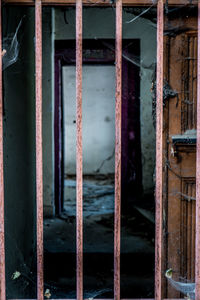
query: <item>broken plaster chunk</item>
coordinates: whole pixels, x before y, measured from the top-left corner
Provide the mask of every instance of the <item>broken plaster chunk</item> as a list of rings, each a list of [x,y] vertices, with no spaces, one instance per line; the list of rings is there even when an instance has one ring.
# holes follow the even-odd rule
[[[14,280],[18,279],[21,275],[22,274],[18,271],[16,271],[12,274],[12,278],[11,276],[12,280]]]
[[[48,299],[51,297],[51,294],[49,289],[46,289],[45,292],[44,296]]]

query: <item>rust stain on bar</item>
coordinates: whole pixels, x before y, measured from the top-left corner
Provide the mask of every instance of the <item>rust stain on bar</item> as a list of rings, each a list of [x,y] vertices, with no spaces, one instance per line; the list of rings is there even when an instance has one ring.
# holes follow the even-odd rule
[[[195,244],[196,242],[195,248],[196,246],[195,257],[195,283],[196,281],[195,298],[196,300],[200,300],[200,1],[198,4],[198,49],[197,70],[197,129],[196,160],[196,239]]]
[[[77,267],[76,265],[77,279],[76,285],[77,293],[77,300],[83,300],[83,197],[82,180],[83,182],[82,175],[82,0],[77,0],[76,5],[76,211],[76,253]]]
[[[120,233],[121,227],[121,118],[122,96],[122,0],[117,0],[116,3],[116,64],[116,78],[115,111],[115,205],[114,228],[114,300],[120,300],[120,243],[121,231]]]
[[[4,179],[3,158],[3,102],[2,81],[2,55],[0,57],[0,300],[6,300],[6,294],[5,273],[5,233],[4,214]],[[2,54],[2,28],[1,10],[1,6],[2,4],[0,0],[0,50]]]
[[[41,0],[36,0],[35,5],[35,35],[36,39],[35,50],[36,75],[36,137],[36,194],[37,216],[37,300],[44,300],[44,294],[43,271],[43,169],[42,146],[42,7]]]
[[[163,0],[159,0],[157,6],[157,95],[156,118],[156,217],[155,240],[155,300],[161,300],[161,296],[162,288],[161,290],[162,276],[162,174],[162,170],[163,154],[162,156],[163,132],[163,39],[164,21]]]

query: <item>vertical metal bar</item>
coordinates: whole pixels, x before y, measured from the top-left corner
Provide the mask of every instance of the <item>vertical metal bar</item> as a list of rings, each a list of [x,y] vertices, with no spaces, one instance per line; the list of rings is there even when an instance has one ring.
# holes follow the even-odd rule
[[[36,84],[36,194],[37,216],[37,300],[43,300],[44,296],[43,268],[43,169],[42,146],[42,5],[41,0],[36,0],[35,5],[35,36],[36,40],[35,47],[36,79],[35,86]]]
[[[162,170],[163,158],[162,154],[163,150],[163,114],[163,70],[163,52],[164,48],[163,45],[164,17],[163,0],[159,0],[157,6],[157,92],[156,115],[156,213],[155,248],[155,300],[161,300],[162,294],[161,286],[162,280],[162,182],[162,176],[163,178]]]
[[[198,4],[198,44],[197,65],[197,135],[196,156],[196,226],[195,257],[195,281],[196,285],[195,294],[195,298],[196,300],[200,300],[200,1]]]
[[[76,245],[77,275],[77,280],[76,284],[77,292],[77,300],[83,300],[83,201],[82,180],[83,182],[82,175],[82,0],[77,0],[76,3],[76,211]]]
[[[5,300],[6,298],[6,294],[5,273],[5,234],[4,215],[4,184],[3,153],[3,103],[2,82],[2,13],[1,6],[2,4],[0,0],[0,56],[0,108],[0,300]]]
[[[116,76],[115,109],[115,205],[114,228],[114,300],[120,300],[120,249],[121,227],[121,125],[122,95],[122,0],[117,0],[116,3],[116,55]]]

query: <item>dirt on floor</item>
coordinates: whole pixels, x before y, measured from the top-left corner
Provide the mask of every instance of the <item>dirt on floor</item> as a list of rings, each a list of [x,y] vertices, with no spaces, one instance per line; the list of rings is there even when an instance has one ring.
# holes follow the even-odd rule
[[[89,298],[113,298],[113,253],[114,233],[113,229],[114,211],[114,185],[112,179],[93,179],[89,178],[84,180],[83,188],[84,238],[84,297]],[[44,219],[44,232],[45,262],[44,266],[46,287],[50,287],[52,297],[59,298],[76,298],[76,282],[76,184],[75,179],[71,178],[65,180],[65,194],[64,211],[62,215],[56,218],[48,219]],[[152,211],[143,207],[137,205],[133,205],[129,212],[122,216],[121,224],[121,293],[123,298],[144,298],[153,297],[154,275],[154,217]]]

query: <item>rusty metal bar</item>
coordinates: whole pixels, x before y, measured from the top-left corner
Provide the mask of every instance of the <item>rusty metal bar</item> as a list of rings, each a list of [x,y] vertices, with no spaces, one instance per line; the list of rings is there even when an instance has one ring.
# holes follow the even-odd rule
[[[161,300],[161,295],[162,290],[161,286],[162,280],[162,182],[162,172],[163,158],[162,153],[163,149],[162,145],[163,145],[163,88],[163,52],[164,49],[163,46],[164,16],[164,11],[163,0],[159,0],[157,6],[157,92],[156,115],[156,216],[155,239],[155,300]]]
[[[77,298],[79,300],[83,300],[83,190],[82,183],[83,185],[82,172],[82,0],[77,0],[76,5],[76,258],[77,262],[76,271],[77,276],[76,280]]]
[[[115,103],[115,204],[114,227],[114,300],[120,300],[120,256],[121,222],[121,124],[122,90],[122,0],[117,0],[116,3],[116,50],[115,54],[116,58],[116,80]]]
[[[198,4],[198,45],[197,66],[197,134],[196,155],[196,227],[195,256],[195,281],[196,285],[195,294],[195,298],[196,300],[200,300],[200,1]]]
[[[5,234],[4,213],[4,170],[3,165],[4,167],[3,160],[3,102],[2,81],[2,54],[3,56],[2,47],[2,13],[1,11],[2,3],[0,0],[0,49],[1,53],[0,60],[0,300],[5,300],[6,298],[6,293],[5,272]]]
[[[35,48],[36,79],[35,83],[36,89],[36,194],[37,216],[37,300],[43,300],[44,296],[43,267],[43,169],[42,146],[42,5],[41,0],[36,0],[35,5],[35,37],[36,41]]]

